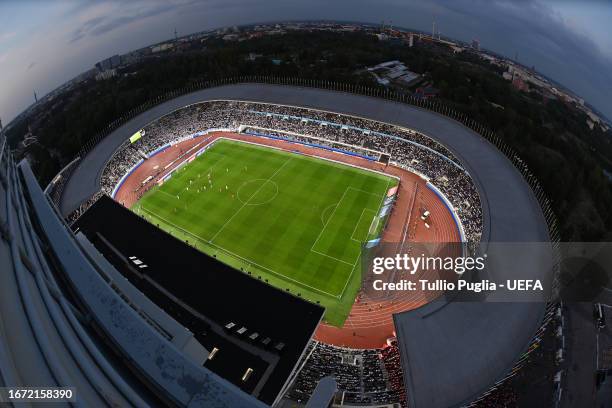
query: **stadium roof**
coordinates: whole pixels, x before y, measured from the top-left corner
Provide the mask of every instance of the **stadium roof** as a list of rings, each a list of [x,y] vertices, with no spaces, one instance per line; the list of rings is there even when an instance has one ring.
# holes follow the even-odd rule
[[[338,389],[337,383],[335,379],[330,376],[321,378],[306,405],[306,408],[316,408],[329,406],[334,396]]]
[[[102,196],[72,227],[87,236],[93,244],[119,271],[122,275],[159,306],[195,333],[195,337],[207,350],[218,349],[215,358],[204,363],[205,367],[270,405],[277,399],[323,316],[324,309],[235,269],[175,238],[106,196]],[[147,268],[136,267],[129,258],[135,258]],[[241,379],[248,369],[254,370],[247,381]],[[236,325],[232,331],[225,327],[230,322]],[[278,352],[273,348],[282,343],[282,351]],[[246,331],[239,335],[235,331],[243,327]],[[248,336],[256,334],[259,340],[251,340]],[[270,339],[266,346],[260,341]]]
[[[436,113],[405,104],[347,93],[287,86],[256,84],[238,84],[205,89],[181,96],[161,104],[135,117],[111,133],[95,147],[76,169],[67,184],[61,199],[62,214],[67,214],[100,189],[100,177],[105,164],[112,154],[130,135],[150,122],[178,108],[201,101],[227,99],[273,103],[306,107],[359,116],[417,130],[441,142],[452,151],[472,177],[481,197],[484,223],[482,241],[487,242],[543,242],[549,240],[546,222],[534,194],[520,173],[504,155],[481,136],[455,121]],[[413,408],[422,406],[435,407],[458,405],[476,397],[509,371],[519,356],[520,350],[529,343],[544,314],[544,305],[532,303],[512,306],[496,305],[485,308],[450,301],[440,307],[427,319],[423,318],[424,311],[407,312],[395,319],[402,356],[406,379],[407,393],[413,402]],[[453,339],[451,350],[456,354],[450,358],[432,358],[425,365],[428,353],[446,351],[449,346],[441,337],[443,332],[446,339]],[[474,369],[489,367],[479,372],[457,371],[457,365],[468,361]],[[440,373],[454,373],[451,381]],[[483,344],[480,353],[475,353],[475,345]],[[438,395],[434,401],[428,400],[431,393]],[[429,387],[415,386],[429,381]]]
[[[4,140],[0,140],[0,289],[0,386],[24,387],[33,385],[71,387],[76,391],[76,406],[143,406],[167,404],[182,406],[229,407],[241,406],[264,407],[262,403],[200,365],[174,345],[122,298],[121,290],[108,280],[108,267],[87,255],[44,195],[26,162],[15,165],[5,147]]]

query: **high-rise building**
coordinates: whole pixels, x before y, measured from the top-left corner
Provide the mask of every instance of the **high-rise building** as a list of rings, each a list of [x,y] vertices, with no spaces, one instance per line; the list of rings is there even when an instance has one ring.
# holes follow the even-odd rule
[[[413,47],[414,43],[414,35],[411,33],[409,36],[409,44],[408,42],[409,47]]]
[[[119,66],[121,63],[121,58],[119,55],[115,55],[110,58],[111,68],[115,68]]]
[[[0,117],[0,132],[3,128],[2,121]]]
[[[479,51],[480,49],[480,44],[479,40],[475,39],[473,39],[472,42],[472,48],[475,50]]]
[[[95,66],[100,72],[105,71],[110,69],[115,68],[121,65],[121,56],[117,55],[115,55],[111,57],[101,61],[95,64]]]

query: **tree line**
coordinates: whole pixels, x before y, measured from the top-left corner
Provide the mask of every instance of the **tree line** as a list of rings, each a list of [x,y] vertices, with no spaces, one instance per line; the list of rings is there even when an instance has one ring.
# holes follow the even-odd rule
[[[200,81],[236,76],[259,75],[319,79],[358,85],[379,86],[363,69],[387,60],[399,60],[440,90],[439,98],[446,104],[495,130],[501,138],[518,152],[539,179],[547,194],[559,219],[563,240],[592,241],[612,238],[612,185],[602,169],[612,172],[612,135],[596,126],[592,131],[587,125],[587,117],[577,109],[558,100],[547,98],[537,87],[522,93],[501,77],[503,69],[469,52],[454,53],[448,47],[422,42],[410,47],[400,41],[380,41],[374,36],[366,33],[298,32],[277,36],[266,36],[238,42],[212,38],[204,42],[195,42],[177,51],[148,56],[136,63],[119,70],[116,77],[104,81],[87,80],[75,88],[38,107],[33,114],[13,126],[7,134],[10,143],[15,148],[30,127],[38,142],[17,151],[31,160],[40,183],[44,185],[66,164],[105,126],[131,109],[167,92]],[[414,89],[402,88],[401,92],[411,93]]]

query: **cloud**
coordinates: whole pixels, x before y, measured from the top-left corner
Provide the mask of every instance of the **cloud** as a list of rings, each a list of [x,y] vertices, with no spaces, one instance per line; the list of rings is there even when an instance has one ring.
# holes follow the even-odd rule
[[[71,37],[68,42],[68,44],[71,44],[76,42],[80,40],[85,37],[85,33],[84,33],[80,30],[76,30],[76,31],[72,33]]]
[[[0,43],[4,42],[16,36],[17,33],[15,32],[3,32],[5,33],[0,32]]]
[[[511,57],[518,53],[518,61],[529,66],[534,65],[537,70],[583,97],[608,115],[612,117],[612,105],[606,92],[612,82],[612,58],[602,51],[601,47],[582,31],[578,29],[548,4],[533,0],[510,1],[506,0],[439,0],[439,18],[443,31],[445,27],[457,37],[464,39],[480,38],[482,46]]]
[[[90,31],[103,22],[106,18],[102,16],[99,16],[88,19],[82,25],[73,31],[70,36],[69,43],[73,43],[78,41],[86,36],[89,31]]]
[[[607,43],[581,30],[592,21],[587,17],[570,21],[556,12],[559,8],[555,0],[432,0],[425,2],[417,0],[261,0],[207,0],[203,3],[192,0],[132,0],[128,2],[109,1],[54,2],[42,12],[45,21],[32,29],[3,26],[0,30],[0,60],[3,74],[7,79],[0,95],[0,115],[10,118],[30,103],[30,95],[23,95],[22,86],[36,81],[35,87],[43,93],[53,89],[107,56],[126,52],[171,38],[175,26],[181,35],[213,28],[251,23],[296,19],[306,20],[329,19],[376,22],[393,20],[393,25],[430,32],[433,18],[444,36],[469,41],[474,38],[480,39],[482,46],[513,58],[518,51],[519,61],[527,65],[535,65],[537,70],[575,91],[612,117],[612,104],[608,95],[612,80],[612,56],[604,53]],[[21,42],[8,52],[1,40],[10,40],[16,34]],[[37,67],[24,70],[33,59],[36,55]]]
[[[74,43],[90,36],[94,37],[104,35],[121,28],[126,27],[135,22],[152,17],[157,17],[166,13],[173,12],[178,12],[177,7],[183,7],[195,4],[191,1],[178,4],[166,3],[155,3],[147,2],[141,3],[133,2],[115,9],[111,12],[88,19],[78,27],[70,33],[69,43]]]

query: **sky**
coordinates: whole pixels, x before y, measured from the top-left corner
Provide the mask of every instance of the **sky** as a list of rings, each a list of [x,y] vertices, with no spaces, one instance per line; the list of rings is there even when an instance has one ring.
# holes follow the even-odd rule
[[[483,47],[513,58],[518,55],[518,61],[539,71],[578,94],[608,117],[612,116],[612,2],[589,0],[576,1],[564,0],[379,0],[372,1],[358,0],[132,0],[128,2],[110,1],[14,1],[0,0],[0,117],[5,124],[34,102],[34,90],[41,97],[86,70],[102,59],[172,38],[176,29],[180,35],[226,26],[286,20],[339,20],[378,23],[382,21],[401,27],[430,31],[434,19],[443,36],[466,41],[478,39]]]

